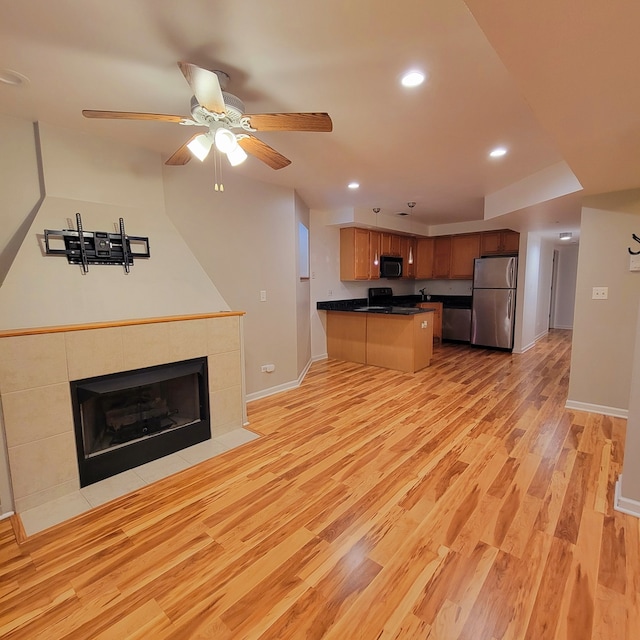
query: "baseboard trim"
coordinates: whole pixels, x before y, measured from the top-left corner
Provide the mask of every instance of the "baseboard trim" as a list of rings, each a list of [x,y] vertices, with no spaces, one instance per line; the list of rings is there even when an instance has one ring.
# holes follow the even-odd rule
[[[296,388],[300,386],[312,364],[316,360],[310,359],[299,376],[297,380],[288,382],[253,393],[246,396],[246,402],[248,403],[255,400],[263,398]]]
[[[640,518],[640,501],[635,500],[630,498],[626,498],[621,495],[621,488],[622,474],[621,474],[615,484],[615,489],[614,508],[618,511],[622,512],[626,514]]]
[[[599,414],[626,419],[628,418],[628,410],[620,408],[606,406],[569,400],[567,400],[565,404],[565,408]]]

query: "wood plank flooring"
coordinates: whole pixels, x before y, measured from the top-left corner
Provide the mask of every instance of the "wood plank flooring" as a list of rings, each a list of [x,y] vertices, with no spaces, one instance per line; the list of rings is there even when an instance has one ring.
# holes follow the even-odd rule
[[[570,331],[553,331],[526,354],[516,355],[447,344],[435,348],[432,366],[415,375],[331,360],[314,363],[300,388],[249,403],[250,427],[264,437],[18,543],[8,520],[0,523],[0,637],[7,639],[113,638],[194,639],[417,639],[456,640],[635,639],[640,637],[640,520],[612,510],[614,484],[622,465],[625,420],[565,410],[570,352]]]

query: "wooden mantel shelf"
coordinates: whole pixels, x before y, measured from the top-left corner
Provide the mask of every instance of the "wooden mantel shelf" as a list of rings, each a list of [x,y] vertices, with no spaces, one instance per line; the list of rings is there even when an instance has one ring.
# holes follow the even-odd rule
[[[126,326],[150,324],[193,320],[233,316],[242,316],[246,313],[242,311],[221,311],[206,313],[149,318],[117,320],[103,322],[56,326],[48,327],[41,327],[5,330],[0,331],[0,338],[53,333],[108,328]]]

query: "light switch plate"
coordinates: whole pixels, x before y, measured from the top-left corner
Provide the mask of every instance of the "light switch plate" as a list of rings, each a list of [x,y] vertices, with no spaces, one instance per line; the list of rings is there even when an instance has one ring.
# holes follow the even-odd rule
[[[634,271],[640,271],[640,255],[631,255],[630,257],[629,270],[633,272]]]

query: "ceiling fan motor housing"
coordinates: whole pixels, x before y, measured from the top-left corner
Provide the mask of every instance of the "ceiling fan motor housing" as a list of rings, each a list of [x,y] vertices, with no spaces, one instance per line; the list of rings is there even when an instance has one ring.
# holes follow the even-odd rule
[[[215,115],[204,107],[200,105],[196,97],[192,95],[190,106],[191,114],[195,121],[201,124],[210,125],[213,121],[228,120],[228,124],[235,126],[240,126],[240,121],[245,111],[245,104],[236,96],[226,92],[222,92],[225,104],[225,116]]]

